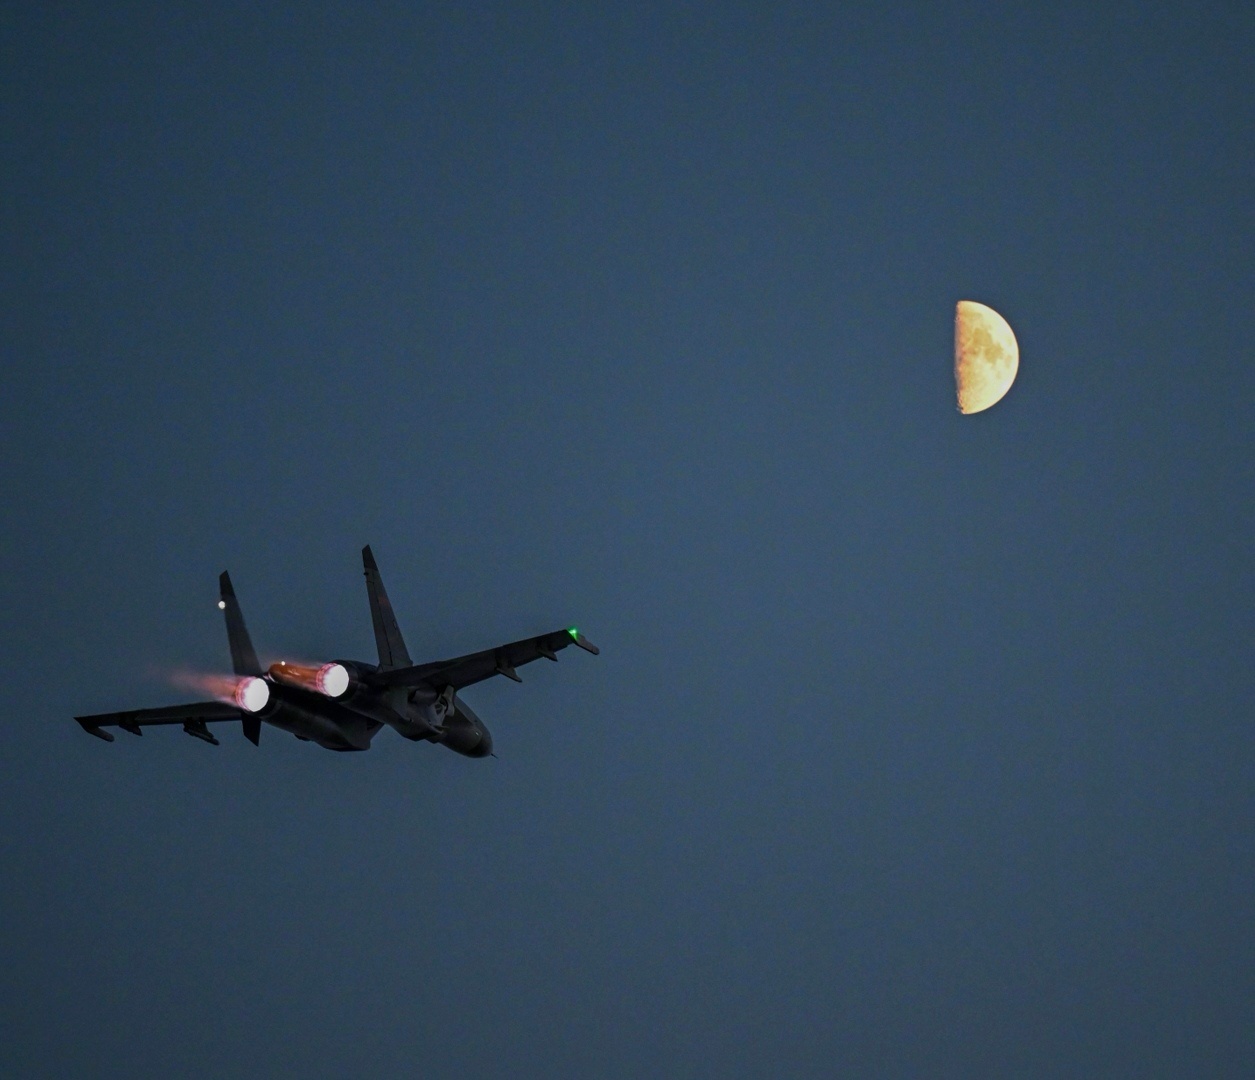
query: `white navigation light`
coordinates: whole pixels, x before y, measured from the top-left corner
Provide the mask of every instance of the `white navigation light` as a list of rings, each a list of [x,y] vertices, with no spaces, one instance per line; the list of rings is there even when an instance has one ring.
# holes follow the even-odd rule
[[[225,610],[226,605],[224,600],[220,600],[217,605],[220,610]]]
[[[241,680],[237,685],[234,696],[236,705],[247,712],[256,713],[265,707],[269,700],[270,693],[268,685],[263,679],[255,677],[248,677]]]
[[[316,678],[317,689],[326,696],[336,698],[345,694],[349,687],[350,681],[349,673],[343,665],[336,663],[329,663],[322,666],[318,671]]]

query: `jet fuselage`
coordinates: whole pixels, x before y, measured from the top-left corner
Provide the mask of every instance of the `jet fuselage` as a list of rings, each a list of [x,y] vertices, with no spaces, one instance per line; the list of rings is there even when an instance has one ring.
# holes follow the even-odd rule
[[[388,726],[410,741],[428,741],[473,759],[493,755],[493,740],[487,728],[458,692],[464,688],[498,675],[520,683],[516,668],[540,659],[556,661],[558,652],[572,644],[594,655],[600,651],[573,626],[477,652],[417,665],[409,657],[370,547],[362,552],[372,622],[380,663],[342,660],[316,666],[280,661],[265,669],[260,665],[228,574],[221,573],[218,607],[224,614],[234,676],[189,676],[188,681],[212,696],[214,700],[75,717],[86,732],[111,743],[114,739],[107,727],[142,735],[144,727],[181,723],[186,734],[215,746],[219,742],[206,725],[240,721],[245,739],[258,746],[263,723],[334,751],[368,750],[376,733]]]

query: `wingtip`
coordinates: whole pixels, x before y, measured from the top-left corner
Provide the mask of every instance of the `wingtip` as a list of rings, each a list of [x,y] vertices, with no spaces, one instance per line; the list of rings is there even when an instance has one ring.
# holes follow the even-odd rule
[[[233,587],[228,572],[224,570],[221,574],[219,579],[220,587],[220,593],[222,597],[235,597]]]
[[[362,555],[364,568],[368,571],[377,570],[377,566],[370,545],[365,545],[362,550]]]

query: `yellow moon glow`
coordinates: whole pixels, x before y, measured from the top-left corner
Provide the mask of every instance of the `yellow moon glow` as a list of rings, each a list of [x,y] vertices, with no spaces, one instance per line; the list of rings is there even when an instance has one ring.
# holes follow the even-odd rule
[[[987,409],[999,401],[1009,390],[1017,375],[1019,362],[1018,344],[1008,323],[999,313],[980,303],[965,300],[957,303],[955,322],[955,377],[959,411],[966,415]]]

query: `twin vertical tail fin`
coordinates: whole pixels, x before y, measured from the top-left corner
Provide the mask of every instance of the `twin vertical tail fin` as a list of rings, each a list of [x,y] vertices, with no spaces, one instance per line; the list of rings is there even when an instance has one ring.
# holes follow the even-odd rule
[[[372,620],[382,670],[412,667],[412,662],[407,651],[371,549],[367,545],[362,553]],[[220,608],[224,613],[233,669],[237,677],[260,677],[264,674],[250,637],[228,573],[224,571],[220,576]],[[259,743],[261,720],[259,716],[243,711],[242,716],[244,735],[255,745]]]
[[[224,612],[234,674],[238,676],[261,677],[263,673],[250,637],[228,573],[224,571],[220,576],[220,597],[219,606]],[[242,712],[243,732],[246,738],[255,745],[259,744],[261,720],[259,716],[246,712]]]
[[[371,549],[369,545],[364,547],[362,553],[373,627],[378,650],[380,669],[385,670],[410,667],[412,663],[406,648]]]

